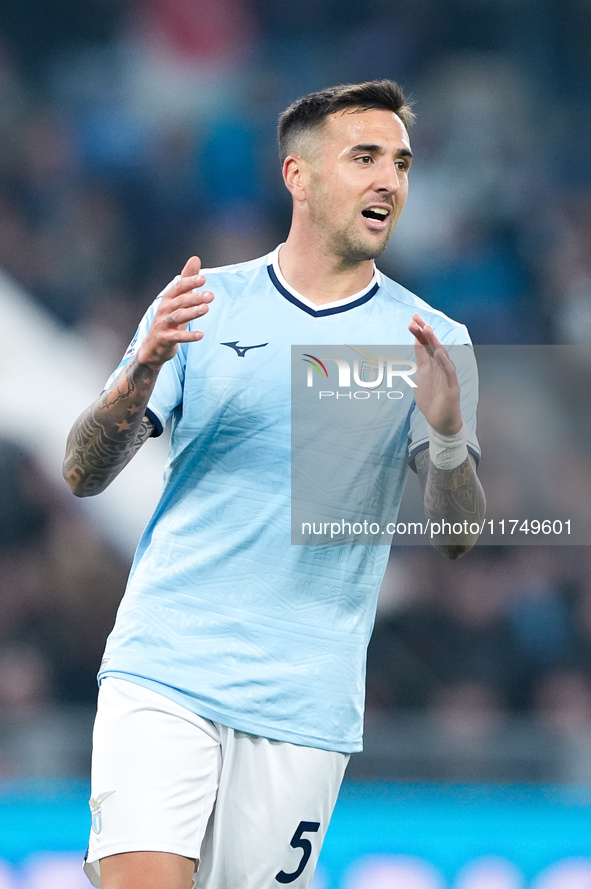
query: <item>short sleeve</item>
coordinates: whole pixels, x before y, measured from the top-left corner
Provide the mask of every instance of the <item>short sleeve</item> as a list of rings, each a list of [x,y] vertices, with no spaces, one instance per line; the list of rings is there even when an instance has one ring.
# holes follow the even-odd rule
[[[480,449],[476,434],[476,417],[478,398],[478,371],[473,348],[471,344],[445,344],[455,364],[461,391],[460,399],[462,416],[468,433],[468,449],[474,456],[478,464],[480,458]],[[414,459],[417,453],[429,446],[428,425],[423,414],[415,404],[411,413],[408,452],[410,465],[414,470]]]
[[[160,371],[153,391],[148,404],[146,412],[154,424],[156,436],[161,434],[168,420],[175,409],[182,401],[185,368],[185,350],[179,347],[174,358],[166,362]],[[137,352],[145,338],[152,322],[162,295],[160,294],[144,315],[119,365],[107,380],[104,389],[108,388]]]

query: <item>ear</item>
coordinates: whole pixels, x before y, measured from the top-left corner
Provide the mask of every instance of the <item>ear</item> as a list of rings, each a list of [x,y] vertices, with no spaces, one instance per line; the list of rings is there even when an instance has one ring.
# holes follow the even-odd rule
[[[288,190],[291,194],[294,200],[303,201],[306,199],[306,188],[307,182],[308,164],[302,157],[290,155],[285,159],[282,170],[285,184]]]

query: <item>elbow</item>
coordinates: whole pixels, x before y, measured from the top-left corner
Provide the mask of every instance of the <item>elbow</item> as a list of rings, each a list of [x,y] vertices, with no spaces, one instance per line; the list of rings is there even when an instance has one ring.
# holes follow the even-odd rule
[[[64,471],[63,475],[67,485],[71,493],[78,498],[89,496],[89,492],[86,489],[83,484],[82,484],[76,480],[71,480]]]
[[[78,498],[85,498],[99,492],[97,491],[87,491],[84,487],[80,486],[75,486],[69,485],[70,490],[73,495]]]
[[[101,492],[102,488],[97,485],[90,484],[87,475],[82,471],[80,467],[71,467],[64,463],[62,474],[65,481],[72,494],[78,498],[82,498],[95,495]]]
[[[103,492],[104,488],[95,487],[91,489],[82,485],[73,485],[68,482],[68,487],[73,495],[78,498],[85,498],[94,496]]]
[[[460,558],[472,549],[477,542],[479,534],[470,537],[466,537],[462,539],[452,540],[449,537],[445,540],[433,541],[434,548],[443,555],[447,560],[454,561]]]
[[[455,561],[464,555],[472,549],[476,542],[476,541],[465,544],[443,545],[436,547],[448,560]]]

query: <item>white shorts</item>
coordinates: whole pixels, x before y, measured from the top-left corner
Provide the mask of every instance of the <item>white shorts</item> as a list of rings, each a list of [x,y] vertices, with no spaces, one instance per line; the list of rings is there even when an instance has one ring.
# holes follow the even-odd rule
[[[310,883],[349,757],[345,754],[270,740],[237,731],[199,717],[164,696],[136,684],[109,676],[101,684],[93,741],[91,805],[92,823],[85,870],[93,886],[100,887],[100,858],[129,851],[162,851],[196,859],[195,889],[236,889],[250,885],[259,889],[306,889]]]

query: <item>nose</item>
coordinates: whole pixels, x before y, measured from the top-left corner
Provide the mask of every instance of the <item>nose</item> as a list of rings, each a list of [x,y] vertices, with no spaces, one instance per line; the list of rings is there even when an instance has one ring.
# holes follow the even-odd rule
[[[384,166],[380,171],[380,175],[376,183],[376,190],[383,194],[394,195],[398,192],[401,182],[398,169],[395,163],[388,162]]]

